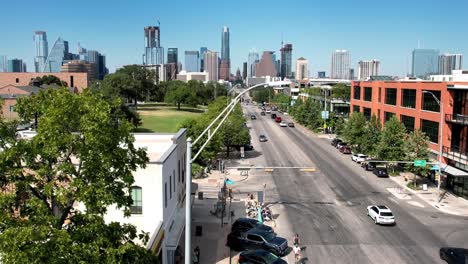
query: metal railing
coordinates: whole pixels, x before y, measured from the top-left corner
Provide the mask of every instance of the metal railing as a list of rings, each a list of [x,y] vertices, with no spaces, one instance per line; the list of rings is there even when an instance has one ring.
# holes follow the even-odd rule
[[[465,150],[464,152],[461,151],[459,146],[453,146],[449,147],[447,146],[443,146],[442,151],[442,155],[447,158],[454,160],[460,160],[460,162],[462,162],[466,164],[468,161],[468,154]]]
[[[445,116],[445,120],[448,122],[458,123],[459,124],[468,125],[468,116],[459,114],[446,114]]]

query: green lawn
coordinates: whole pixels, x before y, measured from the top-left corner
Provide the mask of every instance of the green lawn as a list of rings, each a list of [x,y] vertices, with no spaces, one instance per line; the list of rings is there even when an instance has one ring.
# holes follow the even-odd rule
[[[151,132],[168,133],[172,133],[177,132],[177,129],[180,123],[182,123],[185,119],[199,116],[205,110],[201,109],[187,108],[183,107],[179,112],[176,107],[168,106],[153,105],[149,106],[142,105],[139,109],[138,112],[142,121],[142,126],[136,129],[137,132]]]

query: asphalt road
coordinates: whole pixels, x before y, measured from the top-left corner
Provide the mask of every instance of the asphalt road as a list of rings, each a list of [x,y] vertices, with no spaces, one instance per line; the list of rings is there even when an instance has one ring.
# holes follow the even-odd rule
[[[330,145],[330,140],[309,135],[300,128],[281,127],[268,115],[260,117],[260,109],[252,105],[244,106],[244,113],[256,113],[257,119],[248,122],[255,151],[247,154],[245,161],[252,165],[265,166],[304,166],[317,168],[316,172],[302,172],[296,169],[278,169],[271,173],[260,171],[252,171],[248,181],[240,183],[240,187],[251,191],[263,189],[259,186],[266,184],[266,201],[278,216],[276,232],[290,241],[294,233],[300,233],[301,245],[306,248],[303,253],[305,263],[443,263],[438,256],[439,248],[445,246],[468,247],[468,219],[440,213],[420,199],[413,197],[412,204],[396,199],[386,189],[396,186],[390,179],[378,178],[367,172],[351,161],[350,156],[342,154]],[[366,214],[366,207],[372,204],[384,204],[390,207],[396,217],[397,224],[393,226],[377,226]],[[263,143],[258,141],[259,134],[265,134],[269,141]],[[288,263],[293,263],[293,256],[287,256]],[[282,118],[290,119],[280,114]]]

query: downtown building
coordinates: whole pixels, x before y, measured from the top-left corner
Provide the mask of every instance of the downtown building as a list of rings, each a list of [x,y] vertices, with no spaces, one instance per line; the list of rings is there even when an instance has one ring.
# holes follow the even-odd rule
[[[293,78],[292,71],[292,51],[293,47],[292,44],[286,44],[280,49],[281,55],[281,72],[280,76],[282,79],[286,78],[291,79]]]
[[[36,55],[34,61],[35,72],[41,72],[45,69],[45,65],[48,55],[48,46],[47,35],[45,31],[35,31],[34,33],[35,49],[35,53]]]
[[[372,60],[362,61],[362,60],[358,62],[358,80],[365,80],[370,77],[373,76],[378,76],[380,71],[380,61],[376,60]]]
[[[250,53],[249,51],[247,65],[248,77],[255,77],[256,75],[255,73],[256,63],[260,62],[259,61],[259,55],[257,52],[253,51],[251,51]]]
[[[383,125],[393,116],[399,119],[404,125],[408,132],[419,129],[427,135],[430,142],[431,158],[437,160],[442,155],[441,169],[443,173],[442,182],[446,189],[464,198],[468,198],[468,103],[468,71],[454,70],[449,81],[443,81],[444,76],[430,76],[433,81],[413,80],[406,80],[396,81],[392,80],[360,81],[352,81],[351,86],[351,112],[362,112],[368,120],[374,114]],[[431,174],[430,179],[435,182],[435,176]],[[443,130],[439,132],[441,120]],[[442,146],[442,153],[438,152]]]
[[[306,80],[309,78],[308,65],[308,60],[302,57],[296,60],[296,77],[295,79],[300,81],[305,80]]]
[[[27,70],[26,63],[22,62],[24,61],[20,59],[12,59],[7,61],[7,72],[27,72]]]
[[[219,79],[218,56],[218,52],[210,51],[209,50],[205,52],[204,59],[205,67],[204,71],[208,73],[208,81],[212,81],[217,82]]]
[[[345,50],[336,50],[332,53],[331,66],[331,73],[330,75],[331,79],[339,79],[350,80],[352,76],[350,76],[351,70],[350,68],[351,60],[349,51]]]
[[[424,79],[428,79],[430,75],[433,75],[439,73],[439,50],[433,49],[414,49],[412,53],[412,77]]]
[[[275,77],[277,76],[277,74],[273,57],[274,53],[275,52],[269,51],[264,51],[261,59],[256,65],[255,76],[260,77],[268,76]]]
[[[230,39],[229,28],[225,25],[223,28],[221,40],[221,56],[219,74],[219,78],[223,80],[229,80],[230,74]]]
[[[154,26],[149,26],[144,28],[144,35],[145,45],[143,57],[143,65],[151,65],[164,64],[164,49],[160,45],[160,27]]]
[[[202,72],[204,71],[204,55],[208,49],[206,48],[208,47],[202,47],[201,46],[199,55],[200,57],[200,66],[199,71]]]
[[[462,63],[463,55],[461,54],[440,54],[438,60],[439,75],[451,75],[453,70],[461,70],[462,68]]]
[[[199,52],[197,51],[185,51],[185,71],[188,72],[199,72],[200,67],[199,64]]]

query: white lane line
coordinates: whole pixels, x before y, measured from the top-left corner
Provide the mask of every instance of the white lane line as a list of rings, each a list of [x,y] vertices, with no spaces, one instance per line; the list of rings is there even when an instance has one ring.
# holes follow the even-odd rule
[[[395,203],[398,204],[398,201],[391,197],[389,197],[389,201],[390,200]]]
[[[417,207],[423,208],[426,207],[422,204],[416,201],[408,201],[407,203]]]

